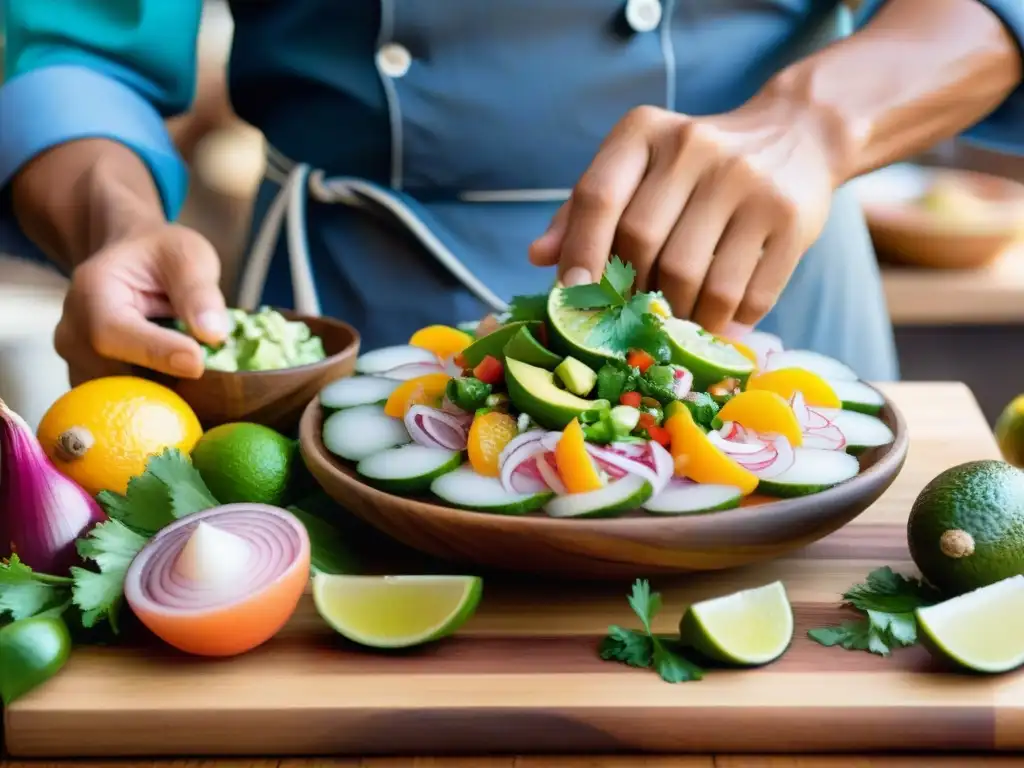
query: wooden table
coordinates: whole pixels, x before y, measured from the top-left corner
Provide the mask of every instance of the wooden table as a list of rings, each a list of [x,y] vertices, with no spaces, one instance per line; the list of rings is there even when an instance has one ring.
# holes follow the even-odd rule
[[[967,753],[1024,747],[1024,675],[980,678],[938,672],[921,648],[905,649],[888,659],[818,646],[805,637],[806,628],[841,620],[836,603],[841,592],[879,564],[912,571],[903,535],[908,508],[923,484],[948,465],[997,455],[992,437],[970,392],[959,384],[899,384],[885,387],[907,417],[913,443],[904,471],[884,497],[845,529],[783,560],[745,569],[654,582],[666,600],[654,630],[670,633],[687,601],[783,578],[795,607],[798,626],[793,648],[777,663],[760,671],[715,671],[699,684],[667,685],[650,672],[598,661],[594,646],[609,622],[633,622],[624,599],[627,584],[593,585],[488,581],[480,611],[458,637],[415,653],[386,656],[346,649],[326,631],[307,603],[280,637],[248,656],[223,662],[188,659],[156,647],[78,649],[60,676],[15,704],[6,714],[7,750],[16,757],[214,754],[471,754],[757,753],[876,752],[899,750],[964,751],[946,765],[971,765]],[[339,762],[334,764],[377,766],[730,766],[820,766],[850,764],[799,758],[637,758],[555,761],[547,758]],[[858,765],[943,765],[930,756],[927,761],[863,762]]]

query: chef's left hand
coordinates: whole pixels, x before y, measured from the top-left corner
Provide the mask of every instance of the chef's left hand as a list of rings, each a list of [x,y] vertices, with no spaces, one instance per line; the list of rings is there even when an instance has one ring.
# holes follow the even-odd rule
[[[787,101],[762,94],[733,112],[695,118],[653,107],[636,108],[615,126],[545,234],[531,245],[530,260],[538,266],[558,265],[559,276],[566,285],[597,281],[613,253],[635,266],[637,290],[662,290],[677,317],[691,318],[713,332],[728,332],[730,323],[753,326],[773,307],[803,253],[818,237],[826,221],[834,187],[826,125]]]

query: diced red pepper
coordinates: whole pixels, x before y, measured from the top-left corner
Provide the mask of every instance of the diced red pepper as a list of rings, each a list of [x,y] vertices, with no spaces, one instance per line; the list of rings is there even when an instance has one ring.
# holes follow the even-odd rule
[[[501,361],[488,354],[473,370],[473,374],[478,380],[491,385],[497,385],[503,380],[504,374],[504,368]]]
[[[631,350],[627,357],[627,364],[632,367],[637,367],[642,374],[651,366],[655,363],[654,358],[648,353],[642,350]]]
[[[620,404],[636,408],[640,408],[642,395],[636,391],[628,392],[622,394],[619,399]]]
[[[548,347],[549,343],[549,339],[546,324],[542,322],[536,327],[535,336],[541,345]]]
[[[466,370],[468,366],[464,357],[462,353],[457,353],[453,359],[454,364],[462,370]]]
[[[651,428],[658,426],[656,418],[651,413],[641,413],[638,422],[638,427],[650,431]]]
[[[651,439],[664,447],[668,447],[670,443],[670,435],[669,430],[661,426],[654,425],[646,428]]]

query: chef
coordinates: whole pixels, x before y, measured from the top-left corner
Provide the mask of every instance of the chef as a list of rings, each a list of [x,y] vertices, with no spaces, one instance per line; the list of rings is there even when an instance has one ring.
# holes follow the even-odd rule
[[[514,295],[546,291],[557,275],[571,285],[596,279],[612,253],[635,265],[639,288],[662,290],[676,313],[728,334],[753,325],[781,336],[786,345],[834,355],[871,380],[897,377],[893,339],[869,238],[847,181],[958,134],[1011,152],[1024,149],[1024,91],[1021,86],[1024,7],[1020,0],[889,0],[864,3],[856,24],[840,0],[232,0],[235,30],[229,77],[233,108],[268,137],[268,170],[256,204],[253,243],[240,281],[238,304],[249,309],[264,303],[344,318],[362,330],[365,348],[404,342],[417,327],[501,312]],[[147,320],[172,314],[186,319],[198,339],[216,343],[227,330],[217,254],[203,236],[174,222],[188,187],[186,172],[162,121],[187,109],[193,96],[200,0],[6,0],[6,83],[0,90],[0,215],[72,278],[55,343],[77,382],[137,364],[180,376],[200,376],[203,361],[196,341]]]

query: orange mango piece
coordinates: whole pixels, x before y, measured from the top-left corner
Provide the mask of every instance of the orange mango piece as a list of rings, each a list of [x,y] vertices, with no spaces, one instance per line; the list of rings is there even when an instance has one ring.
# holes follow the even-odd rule
[[[403,418],[408,410],[414,405],[426,405],[437,408],[442,402],[446,386],[451,377],[444,373],[433,373],[411,379],[403,383],[392,392],[385,404],[384,410],[387,415],[396,418]]]
[[[468,334],[455,328],[443,325],[432,325],[416,331],[409,340],[409,345],[429,350],[443,360],[461,352],[473,342],[473,338]]]
[[[733,485],[745,495],[752,493],[758,485],[758,477],[730,458],[709,440],[704,432],[694,421],[688,409],[680,408],[664,423],[670,434],[670,451],[674,459],[676,474],[701,483]]]
[[[802,432],[794,411],[782,396],[773,391],[756,389],[742,392],[730,399],[719,411],[718,416],[723,422],[730,421],[735,422],[746,428],[761,433],[775,433],[786,437],[794,447],[802,444]]]
[[[474,471],[481,475],[492,477],[500,477],[499,461],[501,452],[518,433],[517,420],[508,414],[498,411],[490,411],[474,418],[468,436],[467,450],[470,463]]]
[[[568,493],[581,493],[598,490],[605,485],[592,458],[586,450],[584,433],[578,420],[574,419],[565,428],[555,450],[555,457],[559,475]]]
[[[842,408],[842,402],[827,381],[812,372],[798,368],[784,368],[751,376],[747,384],[746,390],[764,390],[775,392],[788,402],[794,393],[798,391],[802,393],[807,405],[832,408]]]

